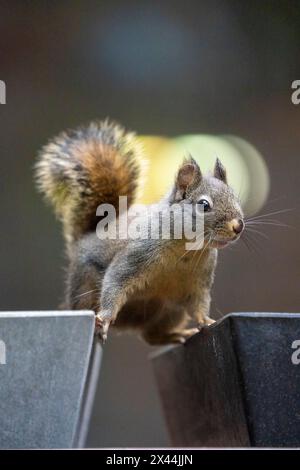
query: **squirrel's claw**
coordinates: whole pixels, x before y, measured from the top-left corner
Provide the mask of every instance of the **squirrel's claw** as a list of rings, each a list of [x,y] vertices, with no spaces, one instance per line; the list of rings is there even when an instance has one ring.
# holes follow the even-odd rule
[[[105,343],[107,339],[107,335],[110,324],[110,319],[106,318],[108,317],[101,312],[96,315],[95,320],[95,336],[97,336],[100,340],[103,345]]]

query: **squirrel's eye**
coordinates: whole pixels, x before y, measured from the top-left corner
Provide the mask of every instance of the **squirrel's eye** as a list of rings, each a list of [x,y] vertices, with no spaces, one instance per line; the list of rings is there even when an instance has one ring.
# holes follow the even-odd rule
[[[205,199],[200,199],[202,200],[199,200],[197,204],[203,207],[203,211],[206,212],[210,210],[211,208],[211,206],[209,202]]]

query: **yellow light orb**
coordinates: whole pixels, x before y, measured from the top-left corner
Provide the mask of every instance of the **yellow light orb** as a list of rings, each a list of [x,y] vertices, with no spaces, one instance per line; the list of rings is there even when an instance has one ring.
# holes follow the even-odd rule
[[[221,161],[227,170],[228,181],[240,198],[243,206],[247,212],[252,214],[258,211],[265,201],[269,190],[269,178],[267,168],[263,159],[256,149],[243,139],[233,136],[195,135],[186,135],[171,139],[155,136],[141,136],[140,138],[144,146],[145,152],[149,162],[149,166],[143,195],[139,202],[148,204],[159,200],[173,185],[177,171],[184,158],[191,154],[198,163],[203,173],[212,172],[217,156]]]

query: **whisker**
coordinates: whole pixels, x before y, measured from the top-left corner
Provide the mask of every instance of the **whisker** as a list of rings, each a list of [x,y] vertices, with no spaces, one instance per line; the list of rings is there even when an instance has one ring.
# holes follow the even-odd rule
[[[279,222],[263,221],[257,221],[253,222],[249,222],[251,223],[246,222],[246,226],[264,225],[268,225],[281,227],[294,228],[293,226]]]
[[[259,253],[257,247],[254,242],[254,240],[250,238],[249,234],[246,235],[245,232],[241,238],[244,242],[250,251],[251,251],[256,254],[255,255],[259,256]]]
[[[243,237],[240,238],[241,240],[244,244],[250,253],[252,250],[249,245],[247,239],[243,236]]]
[[[246,235],[248,236],[248,240],[251,242],[254,249],[259,256],[261,249],[261,244],[259,243],[263,242],[257,238],[255,234],[249,233]]]
[[[247,231],[249,231],[253,233],[258,233],[256,234],[260,235],[266,239],[270,240],[269,239],[269,237],[265,234],[264,233],[259,231],[252,228],[249,228],[248,226]]]
[[[273,215],[280,214],[293,211],[295,209],[291,208],[287,208],[287,209],[280,210],[267,213],[252,217],[248,219],[246,219],[246,221],[250,221],[259,219],[263,217],[268,217]]]
[[[189,255],[191,250],[185,250],[185,251],[176,261],[176,266],[188,253]],[[192,262],[194,258],[194,257],[197,252],[201,247],[199,243],[199,248],[198,246],[196,250],[194,250],[193,258],[192,256]],[[204,241],[206,237],[208,233],[209,232],[204,233]]]
[[[99,291],[97,290],[99,289],[95,289],[88,291],[78,295],[73,298],[76,299],[77,299],[83,296],[87,295],[91,293]]]
[[[223,317],[224,315],[224,314],[216,305],[214,308],[214,311],[217,311],[218,315],[219,316],[214,315],[215,318],[216,316],[218,320],[219,319]]]
[[[193,271],[194,273],[197,268],[202,257],[210,242],[212,238],[212,235],[211,235],[204,247],[203,250],[202,250],[200,255],[196,261],[195,265],[194,266]]]
[[[199,247],[195,251],[192,257],[191,263],[193,264],[193,262],[197,255],[200,249],[201,254],[200,257],[201,259],[202,254],[204,251],[208,243],[207,241],[207,244],[202,244],[202,240],[199,244]],[[205,237],[204,240],[205,242]],[[201,249],[202,247],[202,251]]]
[[[256,219],[252,221],[253,220],[247,221],[245,222],[250,223],[260,223],[261,221],[263,222],[267,222],[282,223],[282,221],[277,219],[272,218],[268,218],[264,219],[265,218],[259,218],[261,219]]]

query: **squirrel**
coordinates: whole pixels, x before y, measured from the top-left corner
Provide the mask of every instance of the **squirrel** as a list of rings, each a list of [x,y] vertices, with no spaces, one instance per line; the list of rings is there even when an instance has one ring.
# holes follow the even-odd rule
[[[110,325],[119,330],[129,329],[137,331],[148,344],[155,345],[174,343],[183,343],[204,325],[211,325],[215,321],[209,317],[212,288],[217,261],[218,250],[237,240],[244,230],[243,212],[238,198],[228,184],[226,171],[220,160],[216,160],[213,173],[203,175],[197,162],[190,156],[184,159],[177,172],[173,187],[154,207],[170,207],[174,202],[181,207],[201,208],[204,218],[204,245],[197,251],[186,249],[186,239],[167,239],[101,239],[97,237],[96,229],[99,218],[96,213],[98,206],[103,203],[110,204],[115,208],[118,222],[122,216],[118,208],[119,196],[126,196],[129,209],[133,205],[143,181],[145,162],[142,146],[135,134],[127,131],[117,123],[107,120],[93,122],[88,125],[61,133],[41,149],[35,168],[35,174],[39,190],[54,207],[57,216],[62,222],[68,260],[65,302],[64,307],[68,309],[89,309],[95,311],[95,332],[101,341],[105,342]]]

